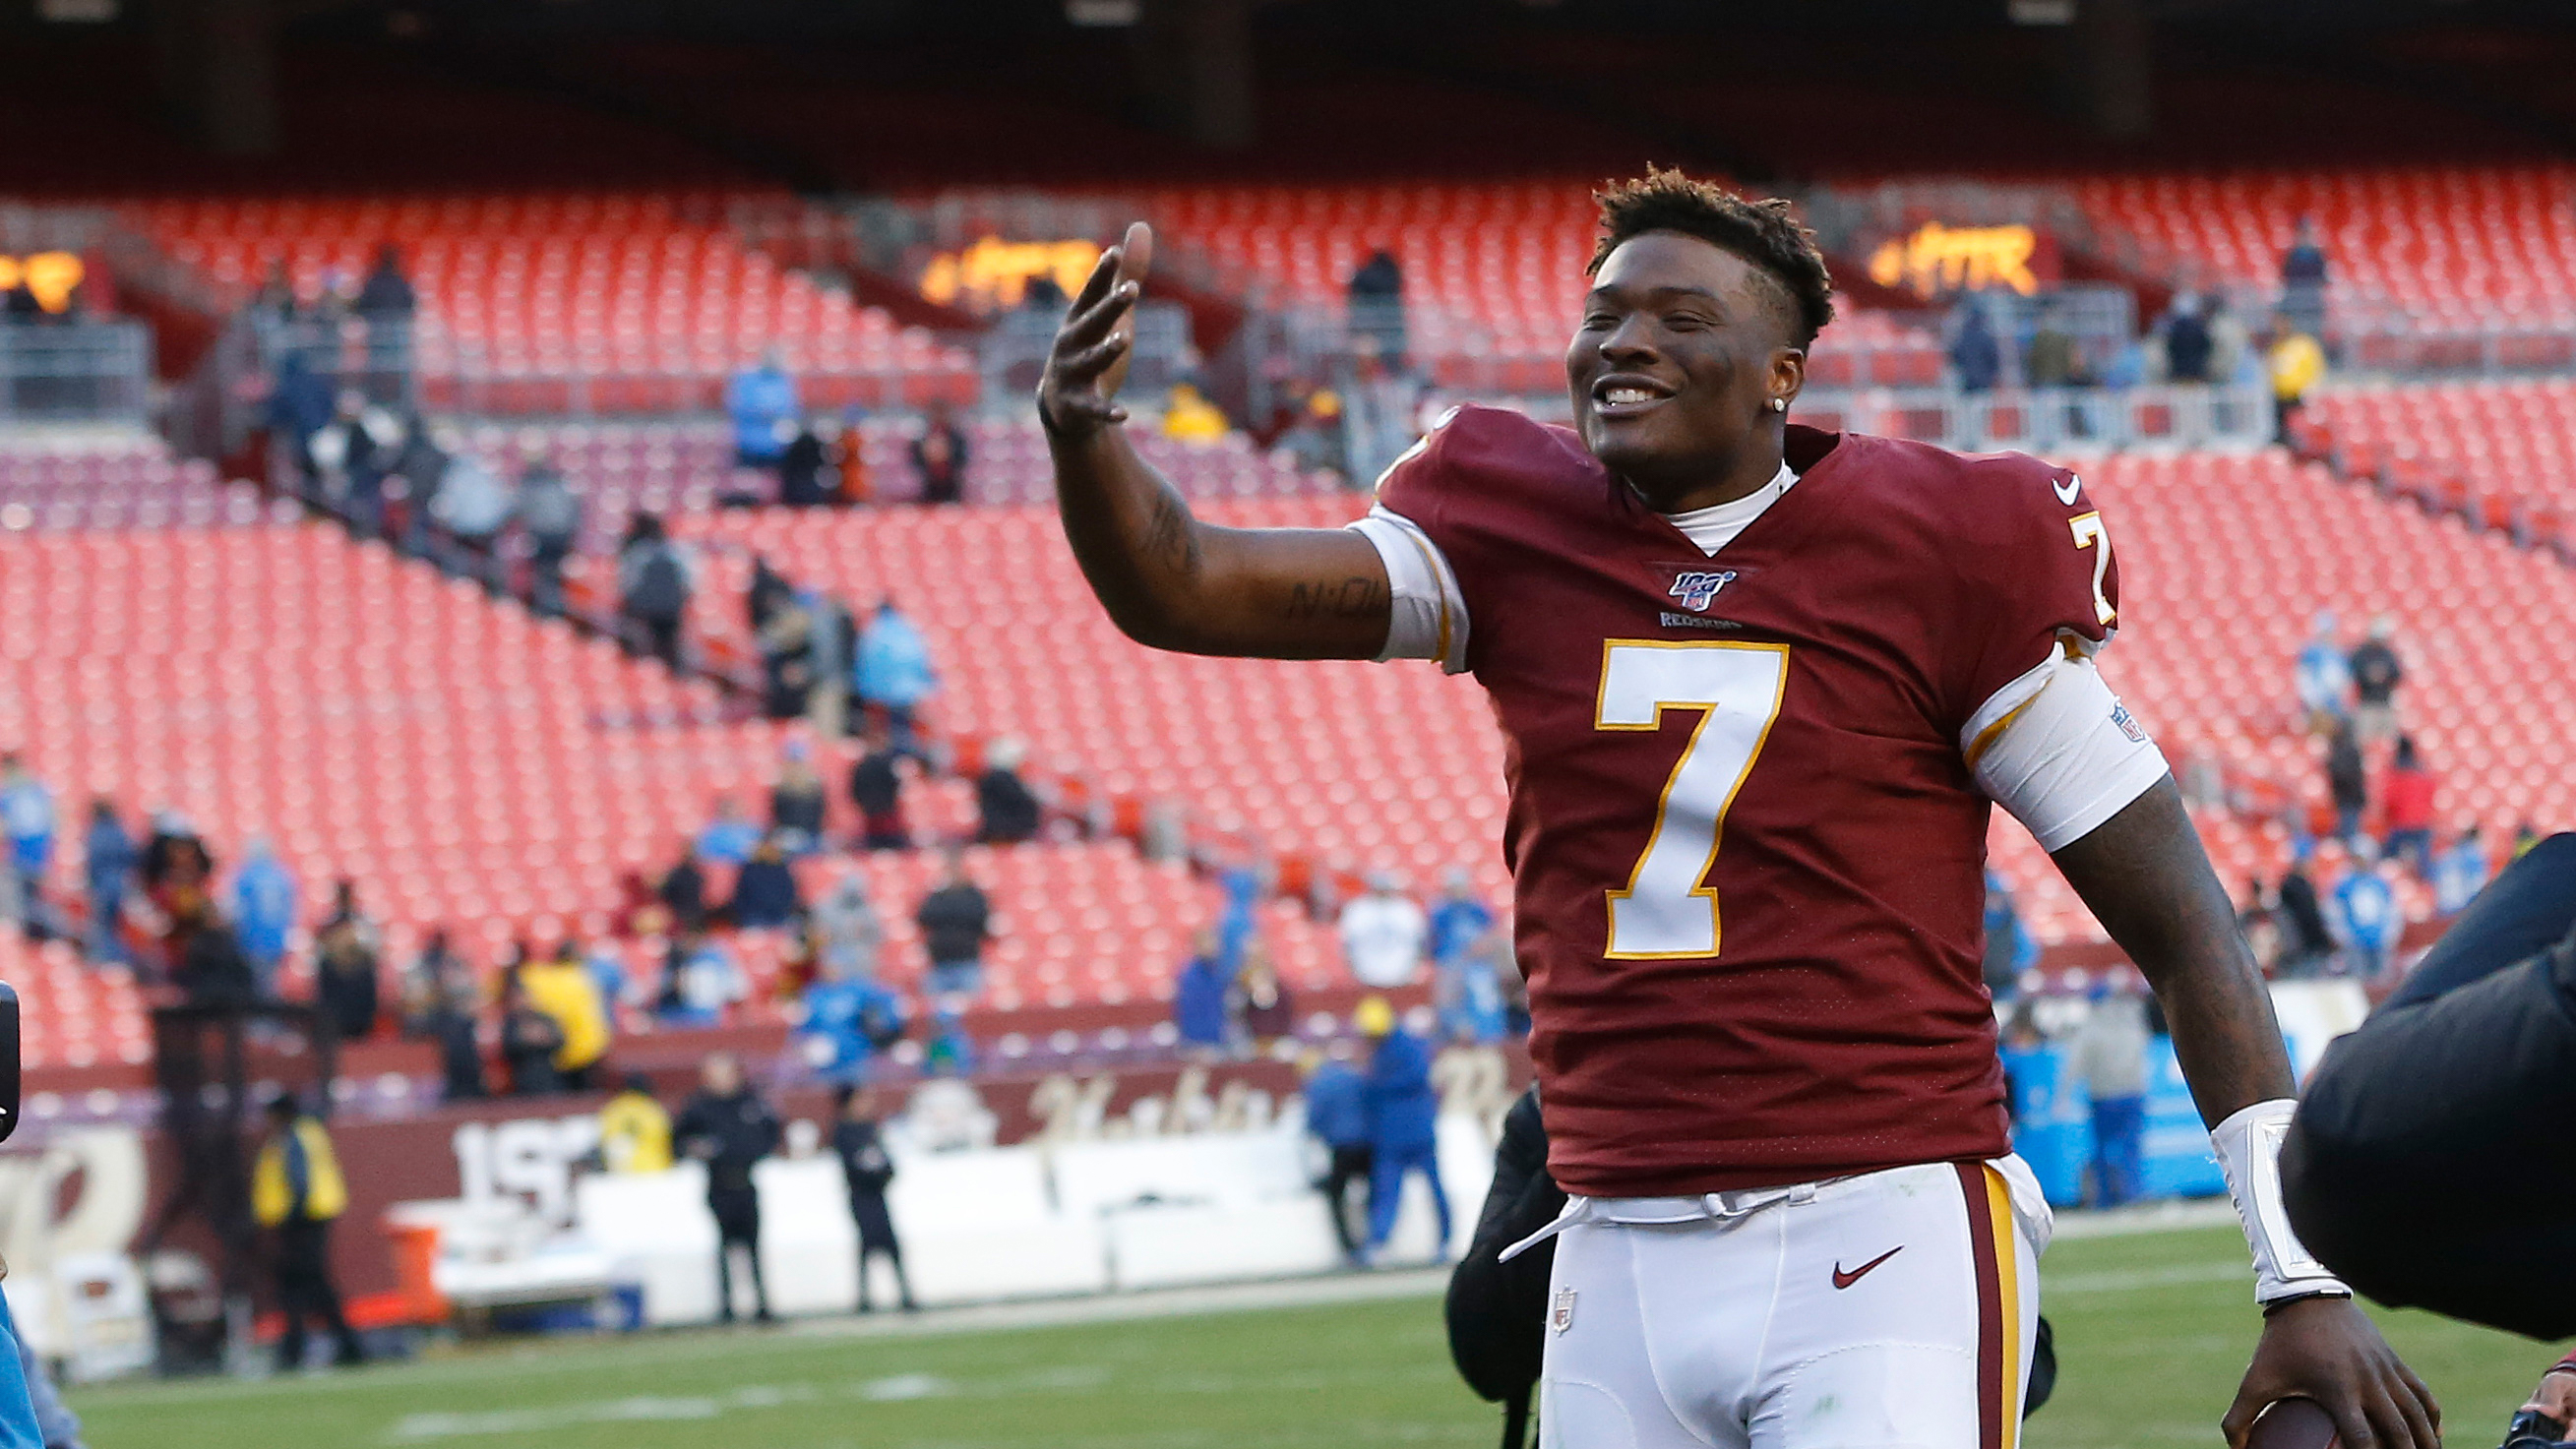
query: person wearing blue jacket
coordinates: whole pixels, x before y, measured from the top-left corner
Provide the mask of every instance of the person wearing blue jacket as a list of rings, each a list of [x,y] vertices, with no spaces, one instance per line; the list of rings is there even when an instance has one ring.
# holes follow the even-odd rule
[[[1183,966],[1174,985],[1173,1020],[1183,1050],[1203,1054],[1221,1053],[1230,1042],[1229,996],[1234,984],[1234,974],[1227,966],[1217,930],[1211,927],[1199,931],[1192,957]]]
[[[915,751],[915,722],[920,705],[936,689],[937,675],[926,641],[913,621],[903,613],[892,598],[884,598],[860,635],[853,665],[852,689],[863,704],[886,719],[898,752]]]
[[[276,970],[286,951],[297,916],[297,890],[292,876],[265,839],[251,839],[234,883],[234,920],[236,937],[253,966],[263,995],[272,994]]]
[[[1353,1018],[1362,1035],[1373,1042],[1364,1095],[1368,1108],[1371,1150],[1369,1257],[1382,1251],[1394,1228],[1406,1174],[1419,1170],[1428,1180],[1438,1221],[1439,1256],[1445,1260],[1451,1229],[1450,1213],[1437,1168],[1435,1127],[1439,1101],[1430,1081],[1430,1055],[1423,1043],[1398,1025],[1393,1008],[1380,996],[1362,1000]]]
[[[1308,1077],[1305,1088],[1306,1129],[1328,1149],[1330,1164],[1327,1175],[1318,1185],[1326,1200],[1336,1238],[1349,1262],[1359,1262],[1361,1241],[1353,1226],[1352,1192],[1369,1181],[1372,1163],[1366,1084],[1360,1073],[1340,1057],[1311,1053],[1307,1059]]]
[[[11,1317],[5,1299],[0,1299],[0,1335],[8,1340],[5,1352],[0,1352],[0,1449],[81,1449],[81,1422],[61,1402],[40,1362],[28,1348]]]
[[[735,373],[727,382],[725,408],[733,426],[738,467],[774,470],[794,433],[794,424],[800,412],[797,385],[784,369],[782,355],[774,348],[765,353],[758,364]]]

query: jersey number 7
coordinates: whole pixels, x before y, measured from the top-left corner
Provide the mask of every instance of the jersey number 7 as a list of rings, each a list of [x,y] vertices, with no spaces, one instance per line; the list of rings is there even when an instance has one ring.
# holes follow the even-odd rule
[[[1657,731],[1668,708],[1703,711],[1662,792],[1650,837],[1625,889],[1608,890],[1607,956],[1616,960],[1715,957],[1720,942],[1720,910],[1715,889],[1704,882],[1714,863],[1727,810],[1750,772],[1782,707],[1789,654],[1788,645],[1709,641],[1607,640],[1596,708],[1597,730]]]

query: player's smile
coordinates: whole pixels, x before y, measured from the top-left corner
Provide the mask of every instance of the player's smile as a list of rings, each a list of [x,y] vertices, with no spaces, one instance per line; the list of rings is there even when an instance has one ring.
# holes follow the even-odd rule
[[[1592,408],[1594,415],[1606,421],[1636,418],[1673,398],[1676,389],[1659,381],[1633,373],[1618,373],[1601,377],[1592,387]]]

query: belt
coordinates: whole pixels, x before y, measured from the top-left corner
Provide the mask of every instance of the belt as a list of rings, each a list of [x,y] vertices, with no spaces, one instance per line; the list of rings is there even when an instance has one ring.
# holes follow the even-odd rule
[[[1777,1205],[1802,1205],[1813,1200],[1821,1189],[1845,1178],[1785,1187],[1712,1193],[1695,1196],[1607,1199],[1570,1196],[1559,1216],[1544,1228],[1503,1250],[1497,1261],[1507,1261],[1574,1226],[1587,1223],[1621,1226],[1665,1226],[1706,1220],[1729,1226]]]

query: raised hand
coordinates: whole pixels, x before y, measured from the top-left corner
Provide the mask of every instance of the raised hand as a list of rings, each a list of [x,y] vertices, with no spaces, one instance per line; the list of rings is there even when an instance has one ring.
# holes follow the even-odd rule
[[[1152,260],[1152,229],[1142,222],[1131,224],[1121,242],[1104,251],[1056,335],[1037,392],[1040,419],[1059,439],[1081,439],[1128,416],[1114,401],[1132,358],[1134,308]]]

